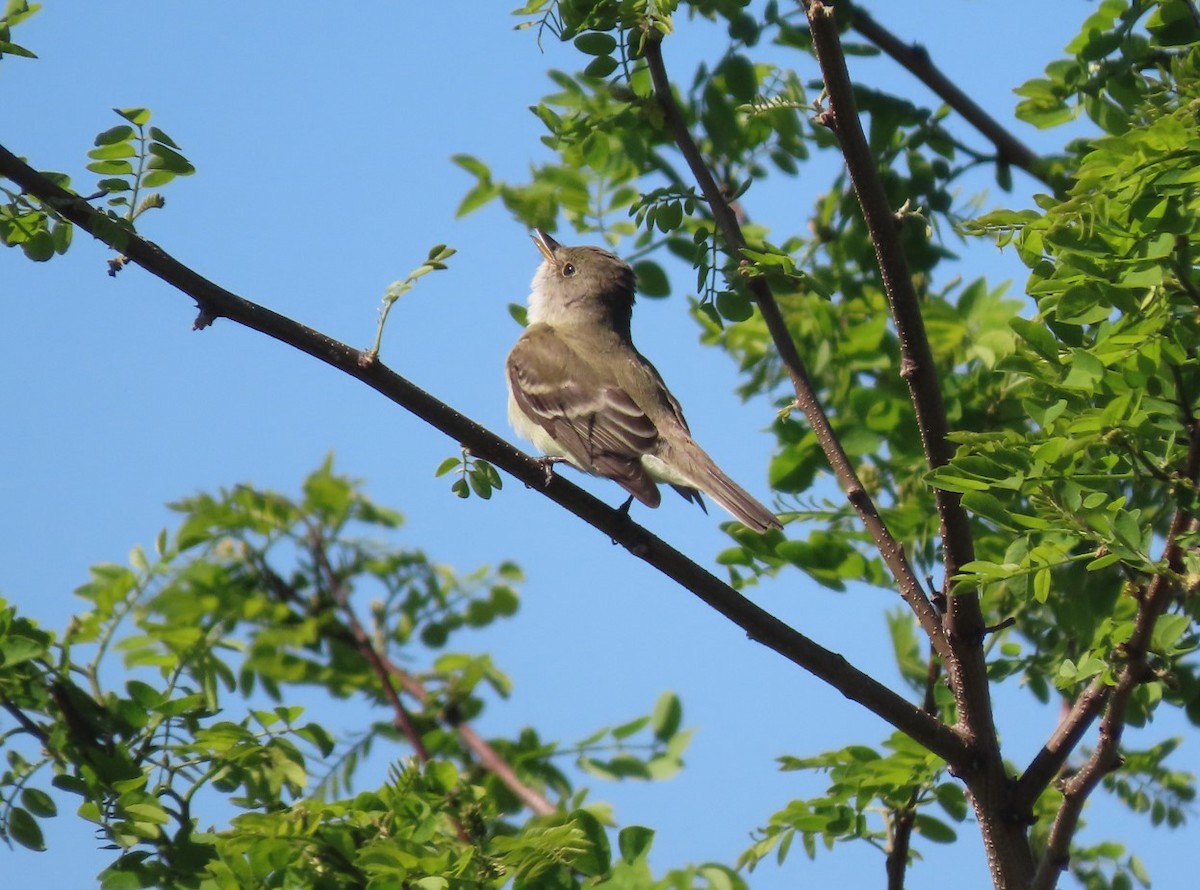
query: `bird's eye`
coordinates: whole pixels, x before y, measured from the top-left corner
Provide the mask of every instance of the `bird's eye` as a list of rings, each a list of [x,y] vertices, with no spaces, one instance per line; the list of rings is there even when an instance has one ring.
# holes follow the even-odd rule
[[[566,263],[562,268],[562,273],[564,277],[571,277],[575,274],[576,270],[575,266],[570,263]]]

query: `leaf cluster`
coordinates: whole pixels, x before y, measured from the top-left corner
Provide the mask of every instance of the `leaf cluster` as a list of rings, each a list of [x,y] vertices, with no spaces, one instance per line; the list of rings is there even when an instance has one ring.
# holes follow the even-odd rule
[[[387,547],[369,536],[398,530],[400,515],[371,501],[328,461],[305,480],[300,499],[244,486],[180,500],[181,524],[174,535],[159,534],[152,554],[135,547],[128,565],[99,564],[77,593],[88,604],[61,636],[42,630],[7,606],[0,610],[0,701],[12,722],[0,729],[8,767],[0,776],[0,836],[34,850],[46,849],[41,822],[57,817],[67,797],[115,854],[101,886],[394,886],[397,880],[424,887],[572,887],[584,878],[630,870],[649,880],[645,858],[653,832],[630,828],[620,835],[621,858],[614,862],[607,833],[612,818],[604,806],[587,806],[556,761],[569,757],[603,778],[664,778],[679,768],[688,739],[678,698],[665,694],[653,712],[566,747],[543,741],[529,728],[513,738],[471,743],[459,730],[481,714],[490,698],[509,696],[512,684],[486,655],[442,651],[453,638],[516,613],[521,570],[509,563],[459,576],[415,550]],[[304,715],[314,690],[326,699],[361,699],[375,716],[347,733]],[[372,791],[351,792],[369,773],[373,752],[393,761],[387,781]],[[563,801],[537,817],[518,818],[530,793]],[[227,825],[211,825],[206,813],[233,810]]]

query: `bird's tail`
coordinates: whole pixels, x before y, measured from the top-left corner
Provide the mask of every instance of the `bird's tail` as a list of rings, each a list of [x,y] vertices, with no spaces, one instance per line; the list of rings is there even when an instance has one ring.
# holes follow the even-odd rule
[[[782,528],[781,523],[775,515],[725,474],[700,447],[691,440],[671,462],[673,469],[679,470],[690,486],[708,495],[715,502],[749,528],[761,533],[771,528]]]

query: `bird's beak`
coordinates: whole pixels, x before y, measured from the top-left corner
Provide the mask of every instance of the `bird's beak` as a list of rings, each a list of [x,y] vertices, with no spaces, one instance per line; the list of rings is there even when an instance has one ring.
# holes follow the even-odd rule
[[[555,251],[560,247],[559,243],[543,230],[539,229],[535,229],[532,238],[538,249],[547,261],[552,264],[556,264]]]

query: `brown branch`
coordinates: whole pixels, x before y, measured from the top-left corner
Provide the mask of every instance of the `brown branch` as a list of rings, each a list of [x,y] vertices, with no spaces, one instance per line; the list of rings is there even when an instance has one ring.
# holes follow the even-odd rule
[[[945,465],[953,455],[940,383],[900,236],[901,220],[892,209],[862,128],[832,6],[817,0],[804,0],[813,44],[824,81],[829,106],[819,118],[838,137],[851,181],[871,237],[901,349],[901,374],[908,386],[927,462],[932,469]],[[969,520],[958,493],[933,489],[940,522],[945,592],[947,597],[946,628],[952,655],[944,660],[959,715],[956,728],[976,756],[972,771],[965,776],[983,832],[990,865],[997,886],[1019,886],[1029,879],[1034,865],[1024,822],[1011,810],[1011,783],[1004,766],[995,725],[982,642],[986,632],[978,595],[972,592],[954,593],[951,589],[961,566],[975,558]]]
[[[957,86],[952,80],[933,63],[924,47],[906,44],[854,3],[841,6],[848,11],[850,26],[911,73],[994,145],[998,162],[1021,169],[1053,189],[1055,185],[1047,174],[1045,162],[1031,149],[1018,139]]]
[[[934,468],[945,465],[953,455],[939,378],[927,336],[920,307],[900,237],[901,221],[891,207],[858,116],[853,90],[832,8],[816,0],[807,5],[814,46],[824,79],[830,107],[820,117],[839,139],[850,177],[871,238],[901,347],[901,375],[907,383],[928,465]],[[956,656],[964,659],[969,649],[980,653],[971,668],[971,696],[966,695],[959,664],[952,660],[946,663],[960,700],[960,720],[980,734],[990,733],[990,699],[982,669],[981,643],[985,630],[976,595],[962,594],[948,597],[948,625],[952,639],[957,638]],[[960,566],[974,558],[968,518],[957,493],[934,489],[943,543],[946,594]]]
[[[466,722],[456,722],[451,725],[465,746],[474,753],[480,766],[497,777],[532,811],[540,815],[547,815],[557,812],[557,808],[544,796],[521,780],[508,762]],[[420,680],[398,666],[385,655],[381,655],[381,661],[396,680],[418,701],[423,705],[429,700],[429,693]]]
[[[446,721],[445,724],[456,732],[467,749],[474,753],[479,766],[496,776],[520,800],[531,810],[541,816],[556,812],[557,808],[545,797],[522,781],[507,761],[465,721]],[[265,582],[270,592],[285,602],[305,609],[313,617],[324,608],[320,602],[303,598],[263,560],[253,559],[253,566]],[[379,662],[397,683],[424,707],[430,696],[424,685],[415,677],[395,664],[384,652],[379,652]],[[357,634],[344,622],[333,618],[332,633],[349,646],[360,648],[363,641],[369,645],[367,635],[360,629]]]
[[[45,729],[38,724],[31,718],[17,704],[5,699],[0,701],[0,707],[4,708],[22,728],[43,746],[49,748],[49,736]],[[57,752],[51,752],[55,759],[59,759]]]
[[[1042,792],[1061,771],[1070,755],[1107,702],[1113,688],[1098,677],[1078,697],[1058,726],[1021,775],[1014,791],[1013,806],[1016,811],[1032,814],[1033,805]]]
[[[796,403],[807,419],[841,488],[856,511],[897,583],[902,597],[914,613],[936,651],[943,656],[950,654],[939,617],[926,595],[901,545],[892,535],[846,453],[822,406],[769,285],[762,276],[747,279],[747,285],[754,297],[772,340],[787,371],[796,395]],[[732,257],[744,261],[743,252],[747,245],[736,213],[714,178],[690,133],[674,96],[661,54],[661,35],[654,31],[647,37],[644,52],[665,123],[701,190]]]
[[[323,578],[325,587],[330,597],[344,616],[346,629],[354,646],[375,673],[384,697],[393,712],[393,726],[405,736],[422,765],[430,760],[429,753],[394,685],[392,675],[352,607],[342,580],[329,562],[324,543],[316,529],[310,529],[308,541],[316,569]],[[459,830],[463,840],[468,840],[460,825]]]
[[[1181,506],[1176,511],[1164,542],[1163,557],[1167,570],[1155,575],[1142,590],[1132,632],[1116,653],[1125,663],[1109,696],[1100,722],[1098,743],[1084,765],[1062,784],[1063,799],[1050,830],[1046,847],[1031,885],[1032,890],[1051,890],[1069,863],[1070,844],[1086,801],[1105,776],[1120,767],[1120,742],[1126,722],[1129,700],[1138,686],[1154,678],[1154,672],[1148,658],[1155,625],[1177,592],[1177,579],[1185,576],[1184,548],[1178,539],[1195,523],[1195,517]],[[1194,421],[1189,424],[1190,443],[1183,471],[1183,477],[1194,483],[1200,476],[1200,427]]]
[[[892,827],[891,838],[885,861],[885,871],[887,879],[887,890],[903,890],[906,879],[912,832],[915,827],[916,807],[920,796],[921,786],[915,786],[905,806],[897,812]],[[941,675],[941,664],[939,659],[931,653],[928,662],[925,684],[923,710],[935,717],[937,713],[936,688]]]
[[[219,287],[148,241],[134,235],[115,237],[113,223],[77,196],[45,178],[0,145],[0,176],[6,176],[62,216],[128,257],[133,262],[194,299],[200,307],[199,327],[220,316],[265,334],[310,355],[354,377],[525,484],[543,494],[685,588],[745,631],[747,635],[818,677],[958,768],[967,763],[966,752],[955,732],[923,712],[878,681],[849,664],[842,656],[822,647],[739,594],[735,590],[615,509],[558,475],[547,481],[543,464],[414,385],[379,362],[365,360],[364,353]]]

